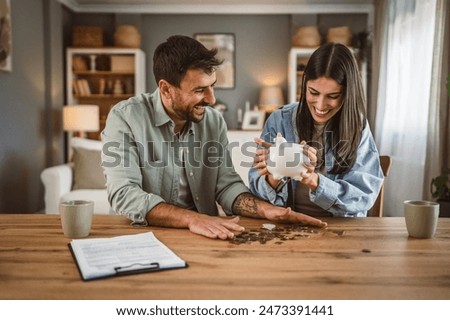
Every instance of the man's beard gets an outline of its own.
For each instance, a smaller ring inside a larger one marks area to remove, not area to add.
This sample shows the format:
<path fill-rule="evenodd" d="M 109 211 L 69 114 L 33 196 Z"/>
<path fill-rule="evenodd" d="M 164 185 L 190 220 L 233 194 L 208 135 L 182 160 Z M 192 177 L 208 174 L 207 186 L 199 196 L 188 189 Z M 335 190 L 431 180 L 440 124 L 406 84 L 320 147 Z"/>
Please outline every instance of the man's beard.
<path fill-rule="evenodd" d="M 204 117 L 206 111 L 205 110 L 206 106 L 204 105 L 198 105 L 194 107 L 189 114 L 190 118 L 189 120 L 195 123 L 197 123 L 201 121 Z M 201 115 L 197 114 L 196 111 L 203 111 Z"/>
<path fill-rule="evenodd" d="M 187 110 L 183 108 L 178 108 L 173 102 L 172 105 L 172 109 L 177 115 L 183 119 L 196 123 L 199 123 L 204 118 L 205 110 L 204 110 L 207 106 L 208 105 L 203 102 L 202 102 L 193 107 L 188 110 Z M 202 110 L 203 108 L 203 111 L 201 115 L 197 113 L 198 111 Z"/>

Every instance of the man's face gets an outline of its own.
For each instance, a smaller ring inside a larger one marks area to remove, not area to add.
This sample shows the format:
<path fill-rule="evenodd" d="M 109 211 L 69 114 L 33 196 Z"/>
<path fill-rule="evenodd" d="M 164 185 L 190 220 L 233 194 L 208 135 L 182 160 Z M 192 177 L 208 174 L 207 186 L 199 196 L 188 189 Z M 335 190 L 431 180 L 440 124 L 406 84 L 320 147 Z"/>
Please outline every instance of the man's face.
<path fill-rule="evenodd" d="M 200 69 L 189 69 L 180 84 L 180 89 L 172 86 L 170 92 L 171 103 L 168 110 L 171 116 L 183 120 L 191 121 L 196 123 L 200 122 L 203 118 L 206 106 L 215 104 L 216 100 L 215 99 L 213 87 L 216 81 L 216 73 L 214 72 L 208 75 Z"/>

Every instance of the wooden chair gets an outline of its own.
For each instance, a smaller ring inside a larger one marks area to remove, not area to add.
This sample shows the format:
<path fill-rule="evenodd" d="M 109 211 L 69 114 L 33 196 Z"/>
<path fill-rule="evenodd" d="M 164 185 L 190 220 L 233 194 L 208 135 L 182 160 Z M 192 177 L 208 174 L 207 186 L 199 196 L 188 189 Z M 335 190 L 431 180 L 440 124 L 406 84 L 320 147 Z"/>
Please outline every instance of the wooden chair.
<path fill-rule="evenodd" d="M 368 212 L 367 216 L 374 217 L 382 217 L 383 215 L 384 190 L 384 181 L 383 183 L 378 196 L 373 206 Z M 390 156 L 382 155 L 380 157 L 380 164 L 384 175 L 386 178 L 389 174 L 392 163 L 392 160 Z"/>

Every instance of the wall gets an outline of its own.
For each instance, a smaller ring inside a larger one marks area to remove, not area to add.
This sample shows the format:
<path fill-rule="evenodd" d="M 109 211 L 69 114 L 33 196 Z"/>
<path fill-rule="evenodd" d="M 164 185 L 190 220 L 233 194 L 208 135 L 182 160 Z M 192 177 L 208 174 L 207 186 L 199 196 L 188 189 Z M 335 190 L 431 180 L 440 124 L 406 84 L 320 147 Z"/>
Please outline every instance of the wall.
<path fill-rule="evenodd" d="M 52 133 L 58 132 L 57 124 L 54 120 L 58 109 L 53 107 L 62 105 L 61 42 L 58 38 L 58 32 L 59 28 L 54 25 L 60 6 L 49 0 L 15 0 L 11 2 L 12 28 L 12 42 L 13 46 L 12 59 L 12 72 L 0 72 L 0 105 L 1 109 L 0 126 L 0 212 L 35 212 L 43 208 L 43 187 L 40 181 L 40 172 L 50 163 L 60 161 L 62 142 L 61 137 Z M 56 19 L 56 23 L 60 23 L 60 19 Z M 45 30 L 48 36 L 44 38 Z"/>
<path fill-rule="evenodd" d="M 230 128 L 236 128 L 237 122 L 237 108 L 243 108 L 247 99 L 252 105 L 258 102 L 259 91 L 263 83 L 276 84 L 281 84 L 286 91 L 288 52 L 290 47 L 289 24 L 289 15 L 240 15 L 236 16 L 224 15 L 206 15 L 202 16 L 192 15 L 178 16 L 180 15 L 160 16 L 151 15 L 143 17 L 142 30 L 148 30 L 154 32 L 149 33 L 145 31 L 144 48 L 148 55 L 148 71 L 152 70 L 153 65 L 150 58 L 157 45 L 173 34 L 183 34 L 192 36 L 196 33 L 235 33 L 235 63 L 236 80 L 234 89 L 216 89 L 216 98 L 228 105 L 228 111 L 223 114 Z M 156 86 L 152 73 L 148 72 L 149 90 L 154 90 Z"/>
<path fill-rule="evenodd" d="M 0 72 L 0 103 L 2 114 L 0 121 L 0 212 L 35 212 L 43 209 L 43 187 L 40 180 L 40 174 L 44 168 L 64 161 L 64 137 L 61 126 L 61 109 L 64 104 L 64 48 L 71 44 L 72 25 L 102 25 L 105 29 L 105 45 L 112 45 L 114 26 L 123 23 L 133 23 L 140 28 L 142 36 L 142 47 L 147 55 L 147 91 L 153 91 L 156 87 L 152 73 L 152 54 L 157 45 L 173 34 L 195 35 L 195 33 L 222 32 L 235 34 L 236 46 L 236 85 L 234 89 L 216 89 L 216 97 L 229 107 L 224 116 L 231 130 L 237 127 L 237 108 L 243 108 L 247 99 L 252 105 L 257 104 L 259 92 L 262 84 L 279 84 L 283 86 L 285 97 L 287 86 L 287 59 L 290 46 L 291 15 L 206 15 L 102 14 L 86 14 L 74 13 L 53 0 L 13 0 L 12 5 L 13 49 L 13 71 L 10 73 Z"/>
<path fill-rule="evenodd" d="M 110 31 L 106 35 L 106 41 L 112 41 L 113 25 L 131 20 L 121 15 L 105 15 L 73 14 L 53 0 L 13 0 L 11 4 L 13 43 L 13 72 L 0 72 L 0 103 L 2 114 L 0 118 L 0 212 L 36 212 L 43 209 L 43 187 L 39 176 L 44 168 L 64 161 L 64 138 L 61 127 L 61 109 L 64 104 L 64 47 L 70 43 L 71 26 L 85 19 L 103 23 Z M 281 83 L 286 89 L 287 55 L 290 45 L 289 34 L 289 19 L 287 15 L 268 16 L 244 15 L 235 16 L 225 15 L 206 16 L 192 15 L 143 15 L 133 17 L 132 21 L 138 21 L 143 36 L 142 47 L 147 53 L 148 79 L 148 90 L 153 91 L 156 87 L 152 74 L 152 53 L 157 44 L 172 34 L 179 33 L 190 35 L 202 32 L 227 32 L 236 34 L 236 88 L 227 90 L 217 88 L 216 97 L 228 105 L 229 109 L 224 116 L 232 129 L 236 126 L 236 108 L 244 106 L 246 99 L 256 104 L 261 83 L 275 75 L 274 81 Z"/>
<path fill-rule="evenodd" d="M 104 39 L 106 45 L 113 45 L 114 26 L 123 23 L 131 23 L 140 28 L 142 43 L 141 47 L 146 53 L 147 77 L 147 90 L 152 91 L 156 89 L 152 71 L 153 66 L 152 59 L 153 52 L 158 44 L 164 41 L 170 36 L 176 34 L 181 34 L 192 36 L 196 33 L 233 33 L 235 37 L 235 62 L 236 80 L 234 89 L 216 89 L 216 98 L 227 105 L 228 109 L 224 115 L 230 129 L 235 129 L 237 125 L 237 108 L 244 108 L 245 103 L 248 99 L 252 105 L 257 104 L 259 92 L 262 84 L 282 84 L 286 96 L 287 82 L 288 54 L 290 47 L 290 15 L 175 15 L 154 15 L 150 14 L 142 15 L 84 14 L 73 14 L 73 25 L 102 25 L 105 31 Z"/>
<path fill-rule="evenodd" d="M 235 129 L 237 125 L 237 108 L 243 108 L 247 100 L 253 105 L 258 103 L 259 90 L 263 84 L 273 85 L 277 84 L 282 86 L 287 102 L 287 80 L 288 54 L 291 47 L 291 33 L 295 32 L 295 27 L 307 25 L 318 25 L 324 38 L 329 27 L 349 25 L 354 35 L 367 30 L 367 14 L 301 14 L 291 15 L 287 14 L 269 15 L 232 15 L 216 14 L 212 15 L 172 14 L 85 14 L 73 13 L 72 18 L 73 25 L 91 25 L 102 26 L 105 31 L 104 37 L 105 45 L 113 45 L 114 26 L 121 24 L 133 24 L 140 29 L 142 40 L 141 48 L 146 52 L 147 78 L 147 91 L 153 91 L 156 87 L 152 72 L 152 55 L 157 45 L 173 34 L 182 34 L 192 36 L 197 33 L 234 33 L 236 42 L 236 80 L 234 89 L 216 89 L 216 98 L 227 105 L 228 109 L 224 116 L 230 129 Z"/>

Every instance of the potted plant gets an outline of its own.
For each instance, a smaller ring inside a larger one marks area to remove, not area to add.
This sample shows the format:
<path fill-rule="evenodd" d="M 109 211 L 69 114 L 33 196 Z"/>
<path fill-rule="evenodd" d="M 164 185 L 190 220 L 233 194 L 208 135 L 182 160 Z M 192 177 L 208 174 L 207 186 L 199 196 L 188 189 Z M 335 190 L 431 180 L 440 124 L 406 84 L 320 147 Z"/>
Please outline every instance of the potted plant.
<path fill-rule="evenodd" d="M 436 177 L 432 179 L 431 184 L 431 194 L 437 201 L 440 205 L 440 217 L 450 217 L 450 181 L 449 177 L 450 173 L 450 168 L 443 168 L 441 175 Z"/>

